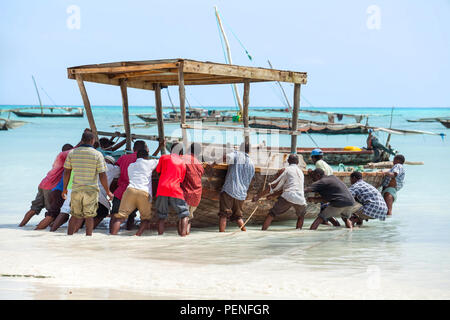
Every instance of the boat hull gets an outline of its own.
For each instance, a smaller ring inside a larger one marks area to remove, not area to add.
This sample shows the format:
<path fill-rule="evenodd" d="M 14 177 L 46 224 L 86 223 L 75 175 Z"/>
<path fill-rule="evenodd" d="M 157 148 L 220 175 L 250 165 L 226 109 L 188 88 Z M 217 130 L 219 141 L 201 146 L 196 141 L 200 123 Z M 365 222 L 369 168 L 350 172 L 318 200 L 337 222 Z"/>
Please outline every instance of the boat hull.
<path fill-rule="evenodd" d="M 225 180 L 227 169 L 227 164 L 221 164 L 209 169 L 205 167 L 205 173 L 202 179 L 203 192 L 201 201 L 194 214 L 194 218 L 192 221 L 192 227 L 218 227 L 219 217 L 218 219 L 220 193 Z M 268 184 L 278 177 L 278 169 L 268 169 L 257 167 L 255 169 L 255 175 L 249 187 L 247 198 L 243 205 L 243 217 L 244 221 L 248 219 L 252 212 L 256 209 L 254 214 L 247 224 L 251 225 L 261 225 L 270 210 L 276 201 L 262 198 L 257 202 L 252 202 L 252 198 Z M 384 176 L 382 172 L 365 172 L 363 175 L 364 180 L 377 188 L 380 186 Z M 314 203 L 308 203 L 307 207 L 306 218 L 315 218 L 318 214 L 320 210 L 320 204 Z M 273 221 L 283 221 L 296 219 L 295 211 L 292 207 L 284 214 L 276 217 Z M 335 176 L 342 180 L 347 186 L 350 186 L 350 172 L 335 172 Z M 167 224 L 175 226 L 178 218 L 174 212 L 170 212 Z M 306 188 L 313 182 L 309 172 L 304 170 Z M 158 220 L 154 207 L 151 223 L 156 224 Z M 154 193 L 157 190 L 158 178 L 154 175 L 153 186 Z M 313 193 L 308 196 L 314 196 Z"/>
<path fill-rule="evenodd" d="M 54 113 L 52 114 L 48 113 L 32 112 L 12 111 L 10 112 L 14 113 L 17 117 L 26 117 L 30 118 L 41 117 L 47 117 L 51 118 L 62 117 L 83 117 L 83 113 L 66 113 L 68 114 L 62 113 Z"/>
<path fill-rule="evenodd" d="M 439 122 L 447 128 L 450 128 L 450 120 L 439 120 Z"/>

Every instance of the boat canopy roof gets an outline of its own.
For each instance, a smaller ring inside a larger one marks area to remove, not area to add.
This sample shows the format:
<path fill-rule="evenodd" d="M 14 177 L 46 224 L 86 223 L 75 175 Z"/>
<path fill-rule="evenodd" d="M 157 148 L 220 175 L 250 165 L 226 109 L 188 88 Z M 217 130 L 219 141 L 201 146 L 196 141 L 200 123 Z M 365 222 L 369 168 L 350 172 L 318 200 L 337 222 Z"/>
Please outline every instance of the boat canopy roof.
<path fill-rule="evenodd" d="M 181 70 L 184 74 L 184 85 L 201 85 L 222 84 L 243 83 L 245 80 L 251 82 L 260 82 L 275 81 L 302 84 L 307 84 L 307 73 L 263 68 L 242 66 L 210 62 L 206 62 L 184 59 L 177 59 L 155 60 L 109 63 L 80 66 L 68 68 L 68 79 L 76 79 L 76 75 L 80 75 L 84 82 L 85 81 L 120 86 L 120 79 L 127 79 L 127 86 L 140 89 L 154 90 L 154 85 L 158 83 L 163 87 L 178 85 L 179 73 Z"/>

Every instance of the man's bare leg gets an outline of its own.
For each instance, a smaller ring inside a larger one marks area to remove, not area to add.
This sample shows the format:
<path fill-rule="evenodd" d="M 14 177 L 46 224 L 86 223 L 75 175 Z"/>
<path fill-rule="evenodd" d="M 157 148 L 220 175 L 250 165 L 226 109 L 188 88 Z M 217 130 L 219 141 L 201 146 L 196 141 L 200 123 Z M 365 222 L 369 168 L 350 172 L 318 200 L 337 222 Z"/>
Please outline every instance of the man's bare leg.
<path fill-rule="evenodd" d="M 314 221 L 310 227 L 310 230 L 316 230 L 320 224 L 324 222 L 325 220 L 322 218 L 321 217 L 317 217 Z"/>
<path fill-rule="evenodd" d="M 331 216 L 328 220 L 333 226 L 338 227 L 340 226 L 340 224 L 336 218 L 332 217 Z"/>
<path fill-rule="evenodd" d="M 267 230 L 271 224 L 274 218 L 272 215 L 268 214 L 266 217 L 264 222 L 262 228 L 263 231 Z"/>
<path fill-rule="evenodd" d="M 117 235 L 120 229 L 121 224 L 126 220 L 121 218 L 112 217 L 111 219 L 110 228 L 110 234 L 113 235 Z"/>
<path fill-rule="evenodd" d="M 191 221 L 189 218 L 187 229 L 187 235 L 189 235 L 191 230 Z"/>
<path fill-rule="evenodd" d="M 392 215 L 392 211 L 394 200 L 393 196 L 388 192 L 385 192 L 383 196 L 385 201 L 388 208 L 387 216 L 388 215 Z"/>
<path fill-rule="evenodd" d="M 46 216 L 36 227 L 35 230 L 39 230 L 46 229 L 54 220 L 54 218 L 50 216 Z"/>
<path fill-rule="evenodd" d="M 129 230 L 133 230 L 136 226 L 135 221 L 136 213 L 131 213 L 128 218 L 126 225 L 126 229 Z"/>
<path fill-rule="evenodd" d="M 187 229 L 188 227 L 189 219 L 188 217 L 184 217 L 179 221 L 180 229 L 180 236 L 183 237 L 187 235 Z"/>
<path fill-rule="evenodd" d="M 72 235 L 78 231 L 82 224 L 84 220 L 85 219 L 79 218 L 75 218 L 77 217 L 72 216 L 69 221 L 68 231 L 68 235 Z"/>
<path fill-rule="evenodd" d="M 225 217 L 220 217 L 219 220 L 219 232 L 225 232 L 227 222 L 227 218 Z"/>
<path fill-rule="evenodd" d="M 159 219 L 158 226 L 158 235 L 162 235 L 164 233 L 165 225 L 165 220 L 163 219 Z"/>
<path fill-rule="evenodd" d="M 102 222 L 104 218 L 103 217 L 99 217 L 95 216 L 93 222 L 94 220 L 94 224 L 93 228 L 96 229 L 101 222 Z"/>
<path fill-rule="evenodd" d="M 242 232 L 243 230 L 245 233 L 246 229 L 246 227 L 245 229 L 243 218 L 242 220 L 241 218 L 236 221 L 236 222 L 240 228 Z"/>
<path fill-rule="evenodd" d="M 36 213 L 34 210 L 29 210 L 25 215 L 22 221 L 19 225 L 19 227 L 22 227 L 26 225 L 29 221 Z"/>
<path fill-rule="evenodd" d="M 351 220 L 346 218 L 343 218 L 344 223 L 345 221 L 346 228 L 352 229 L 353 228 L 353 224 Z"/>
<path fill-rule="evenodd" d="M 92 217 L 88 217 L 90 218 L 85 218 L 85 224 L 86 232 L 86 236 L 92 236 L 92 234 L 94 227 L 94 218 Z"/>
<path fill-rule="evenodd" d="M 65 213 L 60 213 L 56 218 L 54 221 L 50 230 L 52 232 L 56 231 L 58 228 L 69 220 L 69 214 Z"/>
<path fill-rule="evenodd" d="M 134 235 L 138 236 L 142 236 L 142 235 L 144 231 L 145 230 L 149 228 L 150 222 L 149 220 L 142 220 L 139 228 L 136 234 Z"/>
<path fill-rule="evenodd" d="M 296 229 L 302 229 L 304 221 L 304 216 L 300 216 L 299 218 L 298 216 L 296 227 Z"/>

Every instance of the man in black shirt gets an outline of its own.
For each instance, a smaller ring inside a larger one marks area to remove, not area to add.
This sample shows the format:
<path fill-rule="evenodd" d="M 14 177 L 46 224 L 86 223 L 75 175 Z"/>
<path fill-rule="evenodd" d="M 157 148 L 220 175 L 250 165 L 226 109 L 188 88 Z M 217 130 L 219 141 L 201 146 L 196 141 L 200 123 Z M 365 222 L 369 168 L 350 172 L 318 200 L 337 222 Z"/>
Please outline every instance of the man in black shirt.
<path fill-rule="evenodd" d="M 342 217 L 345 223 L 347 228 L 352 228 L 352 224 L 349 219 L 352 215 L 354 213 L 361 209 L 361 205 L 355 201 L 347 186 L 343 182 L 333 175 L 329 176 L 325 176 L 324 171 L 319 168 L 312 171 L 313 184 L 304 190 L 306 192 L 315 192 L 319 193 L 324 202 L 329 202 L 329 204 L 319 215 L 310 227 L 311 230 L 316 230 L 320 224 L 332 217 Z"/>

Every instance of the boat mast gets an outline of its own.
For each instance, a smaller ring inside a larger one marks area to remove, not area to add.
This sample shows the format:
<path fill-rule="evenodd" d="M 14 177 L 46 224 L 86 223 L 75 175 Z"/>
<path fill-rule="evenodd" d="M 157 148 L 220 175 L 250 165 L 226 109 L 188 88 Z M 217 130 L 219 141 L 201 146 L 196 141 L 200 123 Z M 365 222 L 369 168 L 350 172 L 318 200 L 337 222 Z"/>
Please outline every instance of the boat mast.
<path fill-rule="evenodd" d="M 43 108 L 41 100 L 38 89 L 36 83 L 34 76 L 32 74 L 32 77 L 34 84 L 36 90 L 40 105 L 41 109 L 41 114 L 43 114 Z"/>
<path fill-rule="evenodd" d="M 288 98 L 287 97 L 286 93 L 282 85 L 278 80 L 277 83 L 282 91 L 283 94 L 288 106 L 289 110 L 290 113 L 292 109 Z M 268 63 L 271 69 L 273 69 L 273 67 L 270 61 L 271 60 L 267 60 Z"/>
<path fill-rule="evenodd" d="M 226 47 L 227 55 L 230 66 L 232 63 L 231 53 L 228 40 L 223 27 L 222 24 L 217 7 L 218 6 L 214 6 L 215 12 L 216 17 L 222 34 L 223 36 Z M 239 93 L 237 88 L 237 84 L 233 84 L 234 89 L 239 108 L 241 113 L 243 112 L 242 102 L 241 101 Z"/>

